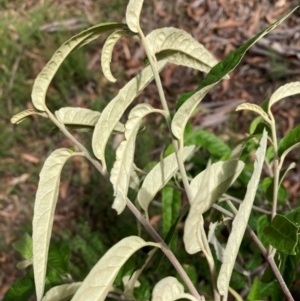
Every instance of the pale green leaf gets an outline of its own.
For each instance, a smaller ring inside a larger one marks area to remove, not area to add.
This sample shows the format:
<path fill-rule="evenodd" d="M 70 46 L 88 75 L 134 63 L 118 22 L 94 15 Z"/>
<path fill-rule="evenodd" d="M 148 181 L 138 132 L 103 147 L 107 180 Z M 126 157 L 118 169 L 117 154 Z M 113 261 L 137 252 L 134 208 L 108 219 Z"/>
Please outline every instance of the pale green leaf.
<path fill-rule="evenodd" d="M 184 30 L 171 27 L 157 29 L 151 32 L 146 38 L 147 43 L 150 49 L 153 54 L 160 53 L 157 57 L 167 58 L 169 62 L 185 66 L 194 68 L 204 72 L 209 72 L 211 68 L 217 64 L 218 62 L 208 50 L 188 33 Z"/>
<path fill-rule="evenodd" d="M 103 33 L 114 29 L 118 29 L 122 28 L 127 25 L 119 23 L 102 23 L 94 26 L 74 36 L 63 44 L 54 54 L 50 60 L 39 74 L 35 80 L 33 87 L 32 94 L 32 101 L 36 109 L 41 111 L 45 111 L 45 99 L 47 90 L 52 79 L 60 66 L 67 56 L 74 50 L 97 38 Z"/>
<path fill-rule="evenodd" d="M 127 6 L 126 13 L 126 22 L 131 31 L 138 33 L 140 28 L 140 16 L 143 3 L 143 0 L 130 0 Z"/>
<path fill-rule="evenodd" d="M 272 95 L 269 101 L 269 105 L 268 109 L 270 113 L 270 110 L 272 105 L 280 100 L 280 99 L 300 93 L 300 82 L 293 82 L 284 85 L 277 89 Z"/>
<path fill-rule="evenodd" d="M 49 116 L 44 112 L 40 112 L 34 109 L 27 109 L 29 110 L 25 110 L 15 115 L 11 118 L 11 123 L 16 124 L 18 124 L 24 120 L 29 116 L 34 115 L 39 115 L 46 118 Z"/>
<path fill-rule="evenodd" d="M 134 190 L 137 191 L 139 190 L 140 182 L 139 176 L 138 176 L 137 172 L 133 169 L 132 169 L 130 177 L 129 187 Z"/>
<path fill-rule="evenodd" d="M 12 244 L 13 248 L 19 252 L 24 258 L 28 260 L 32 259 L 33 254 L 32 245 L 32 240 L 31 236 L 27 233 L 25 233 L 21 239 L 17 241 Z"/>
<path fill-rule="evenodd" d="M 256 159 L 254 165 L 254 170 L 251 178 L 248 184 L 246 194 L 244 200 L 241 204 L 239 208 L 238 212 L 233 222 L 232 228 L 225 250 L 223 257 L 223 263 L 221 267 L 217 282 L 217 286 L 220 294 L 223 295 L 227 295 L 231 276 L 234 265 L 245 230 L 247 226 L 249 217 L 251 212 L 258 185 L 260 181 L 260 177 L 262 170 L 265 156 L 266 152 L 267 140 L 267 131 L 264 131 L 262 138 L 260 142 L 260 146 L 256 152 Z"/>
<path fill-rule="evenodd" d="M 198 175 L 191 181 L 190 186 L 192 193 L 191 207 L 187 218 L 185 222 L 183 239 L 184 241 L 186 251 L 190 254 L 194 254 L 201 250 L 202 241 L 200 237 L 199 226 L 203 221 L 202 214 L 206 212 L 215 202 L 235 181 L 243 169 L 245 164 L 241 161 L 237 160 L 231 160 L 233 161 L 218 162 L 210 166 Z"/>
<path fill-rule="evenodd" d="M 122 213 L 126 206 L 126 200 L 132 172 L 133 166 L 135 148 L 136 136 L 143 118 L 147 115 L 151 113 L 158 112 L 163 113 L 163 111 L 155 109 L 150 105 L 145 103 L 143 104 L 139 104 L 132 109 L 128 117 L 128 120 L 125 125 L 125 140 L 121 142 L 116 152 L 116 160 L 113 167 L 111 171 L 111 175 L 110 180 L 113 186 L 115 199 L 112 208 L 116 210 L 118 214 Z"/>
<path fill-rule="evenodd" d="M 33 258 L 34 274 L 37 298 L 38 301 L 42 300 L 44 289 L 47 264 L 48 252 L 53 223 L 54 213 L 57 201 L 59 191 L 60 175 L 62 169 L 66 161 L 71 157 L 77 155 L 81 155 L 81 153 L 77 153 L 65 148 L 60 148 L 62 149 L 55 150 L 46 160 L 40 173 L 40 178 L 34 206 L 33 227 L 32 241 L 33 243 Z"/>
<path fill-rule="evenodd" d="M 130 36 L 129 31 L 123 30 L 118 30 L 114 32 L 107 38 L 107 39 L 103 47 L 101 55 L 101 62 L 102 70 L 105 76 L 108 80 L 112 82 L 116 82 L 116 80 L 112 74 L 111 72 L 110 65 L 112 57 L 112 52 L 115 45 L 119 39 L 123 36 Z"/>
<path fill-rule="evenodd" d="M 33 262 L 32 257 L 31 259 L 27 259 L 22 261 L 17 264 L 17 268 L 20 269 L 24 269 L 33 264 Z"/>
<path fill-rule="evenodd" d="M 103 168 L 106 169 L 105 154 L 105 148 L 109 137 L 115 126 L 127 108 L 138 94 L 152 81 L 154 77 L 152 71 L 151 66 L 147 66 L 143 71 L 130 81 L 120 90 L 118 94 L 106 107 L 103 111 L 95 127 L 95 128 L 92 140 L 92 145 L 94 153 L 97 158 L 102 161 Z M 158 62 L 157 67 L 158 71 L 162 70 L 162 68 L 166 65 L 167 61 Z"/>
<path fill-rule="evenodd" d="M 146 242 L 139 237 L 135 236 L 131 236 L 123 239 L 116 244 L 105 253 L 105 254 L 92 269 L 83 282 L 81 286 L 71 300 L 72 301 L 81 301 L 85 300 L 92 301 L 101 301 L 105 299 L 112 286 L 115 279 L 118 273 L 121 268 L 131 255 L 141 248 L 147 246 L 152 246 L 159 247 L 159 245 L 155 243 L 150 242 Z"/>
<path fill-rule="evenodd" d="M 99 112 L 84 108 L 76 107 L 75 108 L 71 107 L 64 107 L 55 112 L 56 117 L 58 120 L 66 125 L 76 125 L 88 127 L 95 127 L 95 126 L 99 119 L 101 115 L 101 113 Z M 117 122 L 117 123 L 114 128 L 115 131 L 120 132 L 124 132 L 125 129 L 123 124 L 121 122 Z"/>
<path fill-rule="evenodd" d="M 60 285 L 52 288 L 47 292 L 42 300 L 43 301 L 68 301 L 76 292 L 79 288 L 81 286 L 82 282 L 78 282 L 76 283 L 72 283 Z"/>
<path fill-rule="evenodd" d="M 147 214 L 149 205 L 152 200 L 158 191 L 162 189 L 175 174 L 178 169 L 178 165 L 175 152 L 164 159 L 160 162 L 149 172 L 144 181 L 140 189 L 137 197 L 139 203 L 141 207 Z M 194 146 L 189 146 L 184 148 L 183 153 L 183 162 L 195 151 L 196 147 Z"/>
<path fill-rule="evenodd" d="M 259 106 L 255 104 L 249 103 L 242 103 L 244 104 L 240 104 L 236 109 L 236 111 L 243 110 L 249 110 L 255 112 L 261 116 L 264 120 L 270 124 L 271 124 L 271 121 L 267 113 Z"/>

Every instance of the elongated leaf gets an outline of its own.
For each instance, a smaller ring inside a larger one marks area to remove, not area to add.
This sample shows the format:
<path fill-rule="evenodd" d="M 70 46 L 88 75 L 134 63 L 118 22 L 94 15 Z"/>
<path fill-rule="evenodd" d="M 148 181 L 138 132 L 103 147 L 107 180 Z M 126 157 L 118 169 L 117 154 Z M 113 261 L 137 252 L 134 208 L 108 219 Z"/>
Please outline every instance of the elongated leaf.
<path fill-rule="evenodd" d="M 240 104 L 236 109 L 236 111 L 243 110 L 249 110 L 255 112 L 261 116 L 264 120 L 270 124 L 271 124 L 271 121 L 269 117 L 265 111 L 259 106 L 255 104 L 249 103 L 242 103 L 244 104 Z"/>
<path fill-rule="evenodd" d="M 105 154 L 105 148 L 109 137 L 112 131 L 117 123 L 120 119 L 126 109 L 134 99 L 153 79 L 153 74 L 150 66 L 148 66 L 139 74 L 129 82 L 120 90 L 118 94 L 106 107 L 103 111 L 95 127 L 92 141 L 92 145 L 94 153 L 97 158 L 102 161 L 103 168 L 106 169 Z M 162 61 L 157 64 L 158 71 L 162 70 L 162 68 L 166 65 L 167 61 Z"/>
<path fill-rule="evenodd" d="M 122 213 L 126 206 L 126 200 L 132 172 L 135 149 L 136 136 L 143 118 L 147 115 L 151 113 L 158 112 L 163 113 L 163 111 L 154 109 L 151 105 L 147 104 L 139 104 L 132 109 L 129 115 L 128 120 L 125 125 L 125 140 L 121 142 L 121 143 L 117 150 L 116 155 L 116 160 L 112 169 L 111 174 L 110 180 L 113 185 L 115 199 L 112 208 L 116 210 L 118 214 Z"/>
<path fill-rule="evenodd" d="M 65 284 L 51 288 L 45 295 L 42 301 L 68 301 L 74 295 L 81 285 L 82 283 L 80 282 L 75 283 Z"/>
<path fill-rule="evenodd" d="M 191 183 L 190 186 L 192 193 L 191 207 L 187 218 L 185 222 L 183 239 L 184 241 L 186 251 L 190 254 L 194 254 L 201 250 L 201 240 L 199 230 L 199 226 L 203 221 L 202 214 L 206 212 L 222 194 L 226 192 L 242 171 L 245 164 L 241 161 L 233 160 L 231 161 L 220 162 L 213 164 L 194 178 Z"/>
<path fill-rule="evenodd" d="M 281 215 L 277 214 L 271 222 L 271 225 L 266 227 L 263 231 L 264 236 L 271 245 L 278 250 L 286 254 L 296 255 L 295 248 L 298 242 L 298 227 L 294 224 L 287 218 Z"/>
<path fill-rule="evenodd" d="M 151 32 L 146 38 L 147 43 L 149 47 L 153 54 L 159 53 L 158 58 L 167 58 L 170 62 L 181 65 L 194 68 L 204 72 L 208 73 L 212 67 L 216 65 L 218 62 L 208 50 L 188 33 L 183 30 L 171 27 L 157 29 Z"/>
<path fill-rule="evenodd" d="M 259 135 L 251 135 L 247 137 L 238 141 L 236 147 L 232 150 L 231 155 L 231 159 L 234 160 L 238 160 L 240 157 L 245 146 L 248 142 L 254 138 L 261 136 Z"/>
<path fill-rule="evenodd" d="M 33 256 L 34 274 L 37 298 L 38 301 L 42 299 L 44 290 L 48 253 L 49 246 L 52 229 L 55 208 L 56 206 L 59 190 L 60 174 L 64 164 L 71 157 L 79 154 L 65 148 L 60 148 L 62 149 L 55 150 L 45 162 L 40 174 L 40 178 L 35 201 L 33 223 L 33 233 L 32 237 L 33 245 Z"/>
<path fill-rule="evenodd" d="M 112 74 L 111 72 L 110 65 L 112 56 L 112 52 L 115 45 L 119 39 L 123 36 L 129 36 L 129 31 L 123 30 L 118 30 L 114 32 L 107 38 L 107 39 L 103 47 L 101 55 L 101 62 L 102 70 L 105 76 L 108 80 L 112 82 L 116 82 L 116 80 Z"/>
<path fill-rule="evenodd" d="M 80 301 L 84 300 L 95 301 L 100 301 L 104 300 L 112 285 L 120 269 L 131 255 L 141 248 L 147 246 L 152 246 L 159 247 L 159 245 L 151 242 L 146 242 L 139 237 L 135 236 L 131 236 L 123 239 L 116 244 L 105 253 L 105 254 L 92 269 L 88 275 L 84 280 L 81 286 L 71 300 L 74 301 Z"/>
<path fill-rule="evenodd" d="M 251 178 L 248 184 L 246 194 L 244 200 L 240 206 L 237 214 L 233 221 L 232 230 L 229 237 L 225 250 L 223 257 L 223 263 L 221 267 L 217 281 L 217 285 L 219 293 L 226 296 L 228 292 L 229 284 L 232 272 L 234 265 L 243 236 L 248 223 L 249 218 L 259 182 L 265 156 L 267 143 L 267 133 L 268 132 L 264 131 L 262 138 L 260 142 L 260 146 L 256 152 L 256 156 L 257 160 L 254 164 L 254 170 Z"/>
<path fill-rule="evenodd" d="M 25 233 L 21 239 L 17 241 L 12 244 L 13 248 L 16 250 L 27 260 L 32 259 L 33 254 L 32 245 L 32 240 L 31 236 L 27 233 Z"/>
<path fill-rule="evenodd" d="M 71 52 L 79 47 L 83 46 L 85 43 L 95 39 L 103 33 L 114 29 L 123 28 L 127 25 L 119 23 L 103 23 L 94 26 L 74 36 L 63 44 L 54 54 L 50 60 L 39 74 L 35 80 L 33 87 L 32 94 L 32 101 L 36 109 L 43 111 L 45 110 L 45 98 L 48 87 L 50 83 L 56 72 L 64 60 Z"/>
<path fill-rule="evenodd" d="M 139 31 L 140 25 L 140 15 L 143 3 L 143 0 L 130 0 L 127 6 L 126 13 L 126 22 L 131 31 L 138 33 Z"/>
<path fill-rule="evenodd" d="M 44 112 L 40 112 L 36 110 L 32 109 L 27 109 L 29 110 L 25 110 L 15 115 L 11 118 L 11 123 L 15 124 L 19 124 L 20 123 L 28 117 L 32 115 L 39 115 L 46 118 L 49 116 Z"/>
<path fill-rule="evenodd" d="M 276 27 L 286 19 L 296 8 L 271 25 L 230 54 L 210 70 L 210 71 L 200 85 L 196 90 L 190 93 L 183 95 L 179 100 L 180 106 L 174 117 L 172 121 L 172 131 L 176 138 L 182 139 L 185 126 L 188 120 L 192 113 L 200 102 L 212 87 L 216 85 L 221 79 L 234 69 L 239 63 L 248 49 L 254 44 L 261 38 Z"/>
<path fill-rule="evenodd" d="M 299 146 L 300 144 L 300 125 L 298 125 L 298 126 L 288 132 L 285 137 L 284 137 L 279 141 L 278 148 L 278 152 L 279 156 L 285 155 L 293 149 Z"/>
<path fill-rule="evenodd" d="M 268 109 L 270 113 L 270 110 L 272 105 L 277 102 L 281 99 L 290 96 L 295 95 L 300 93 L 300 82 L 293 82 L 284 85 L 277 89 L 272 95 L 269 101 L 269 104 Z"/>
<path fill-rule="evenodd" d="M 141 187 L 137 197 L 140 205 L 143 210 L 147 213 L 148 211 L 148 207 L 150 203 L 158 191 L 162 189 L 175 174 L 178 169 L 178 165 L 175 153 L 173 153 L 160 162 L 149 172 L 144 181 Z M 189 146 L 184 148 L 183 153 L 183 158 L 184 162 L 195 150 L 197 148 L 194 146 Z"/>
<path fill-rule="evenodd" d="M 55 112 L 56 117 L 58 120 L 66 125 L 75 125 L 87 127 L 95 127 L 95 126 L 99 119 L 101 115 L 101 113 L 99 112 L 84 108 L 83 108 L 64 107 Z M 114 128 L 115 131 L 120 132 L 124 132 L 125 129 L 124 124 L 118 121 Z"/>

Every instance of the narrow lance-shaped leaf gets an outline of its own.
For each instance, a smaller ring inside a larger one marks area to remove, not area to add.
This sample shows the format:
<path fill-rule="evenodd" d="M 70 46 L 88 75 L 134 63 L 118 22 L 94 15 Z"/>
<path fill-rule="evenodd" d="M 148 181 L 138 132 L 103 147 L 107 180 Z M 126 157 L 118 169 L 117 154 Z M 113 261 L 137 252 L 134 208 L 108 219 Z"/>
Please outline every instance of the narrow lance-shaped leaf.
<path fill-rule="evenodd" d="M 33 262 L 34 274 L 37 298 L 38 301 L 42 300 L 44 289 L 47 264 L 48 252 L 53 223 L 54 213 L 57 201 L 59 189 L 60 175 L 62 169 L 66 161 L 71 157 L 77 155 L 81 155 L 81 153 L 76 153 L 66 148 L 62 148 L 54 151 L 46 160 L 40 174 L 40 178 L 35 201 L 33 221 L 33 232 L 32 236 L 33 246 Z"/>
<path fill-rule="evenodd" d="M 66 125 L 73 126 L 94 127 L 98 121 L 101 115 L 101 113 L 99 112 L 84 108 L 72 107 L 64 107 L 55 112 L 56 118 L 61 122 Z M 125 129 L 123 124 L 121 122 L 117 122 L 117 123 L 114 128 L 115 131 L 120 132 L 124 132 Z"/>
<path fill-rule="evenodd" d="M 117 150 L 116 155 L 116 160 L 112 169 L 111 174 L 110 180 L 113 185 L 115 199 L 112 208 L 116 210 L 118 214 L 122 213 L 126 206 L 126 199 L 133 167 L 135 148 L 136 136 L 143 118 L 147 115 L 151 113 L 158 112 L 163 113 L 163 111 L 154 109 L 151 105 L 147 104 L 139 104 L 132 109 L 129 115 L 128 120 L 125 125 L 125 140 L 121 142 Z"/>
<path fill-rule="evenodd" d="M 270 124 L 271 124 L 271 121 L 269 117 L 265 111 L 259 106 L 255 104 L 249 103 L 242 103 L 244 104 L 240 104 L 236 109 L 236 111 L 243 110 L 249 110 L 255 112 L 261 116 L 264 120 Z"/>
<path fill-rule="evenodd" d="M 240 206 L 237 214 L 233 221 L 232 230 L 229 237 L 223 256 L 223 261 L 217 281 L 218 292 L 222 295 L 227 295 L 231 276 L 234 265 L 242 239 L 244 235 L 248 222 L 249 217 L 251 212 L 257 189 L 258 185 L 260 181 L 260 177 L 263 166 L 266 151 L 267 141 L 268 136 L 266 131 L 264 131 L 262 138 L 260 142 L 260 146 L 256 152 L 256 159 L 254 165 L 254 170 L 251 178 L 248 184 L 246 194 L 244 200 Z"/>
<path fill-rule="evenodd" d="M 39 115 L 46 118 L 49 116 L 44 112 L 40 112 L 34 109 L 27 109 L 29 110 L 25 110 L 15 115 L 11 118 L 11 123 L 16 124 L 18 124 L 24 120 L 28 117 L 32 115 Z"/>
<path fill-rule="evenodd" d="M 281 99 L 290 96 L 295 95 L 300 93 L 300 82 L 293 82 L 284 85 L 277 89 L 272 95 L 269 101 L 268 111 L 270 112 L 271 108 L 272 105 L 277 102 Z"/>
<path fill-rule="evenodd" d="M 286 19 L 296 8 L 271 25 L 230 54 L 210 70 L 210 71 L 197 89 L 191 93 L 185 94 L 178 101 L 181 105 L 175 115 L 172 121 L 172 131 L 176 138 L 182 139 L 185 126 L 188 120 L 192 113 L 203 98 L 210 89 L 214 86 L 225 76 L 235 68 L 239 63 L 248 49 L 254 44 L 261 38 L 276 27 Z"/>
<path fill-rule="evenodd" d="M 115 126 L 122 116 L 127 108 L 138 94 L 153 80 L 153 73 L 150 66 L 148 66 L 139 74 L 129 82 L 120 90 L 118 94 L 106 107 L 103 111 L 95 127 L 92 142 L 93 151 L 95 155 L 98 159 L 102 161 L 103 168 L 106 169 L 105 154 L 105 148 L 109 137 Z M 157 64 L 158 71 L 162 70 L 162 68 L 166 65 L 167 61 L 162 61 Z"/>
<path fill-rule="evenodd" d="M 242 171 L 245 165 L 242 161 L 232 160 L 233 161 L 218 162 L 210 166 L 194 178 L 191 183 L 190 186 L 192 193 L 191 207 L 187 218 L 185 222 L 183 241 L 184 241 L 186 251 L 190 254 L 194 254 L 201 250 L 202 242 L 199 230 L 200 224 L 203 223 L 203 219 L 202 215 L 210 208 L 221 195 L 227 191 L 227 190 L 237 178 Z"/>
<path fill-rule="evenodd" d="M 57 286 L 56 286 L 52 288 L 47 292 L 42 300 L 43 301 L 65 301 L 70 300 L 70 299 L 76 292 L 79 288 L 81 286 L 82 282 L 77 282 L 75 283 L 70 283 Z"/>
<path fill-rule="evenodd" d="M 95 39 L 103 33 L 114 29 L 123 28 L 127 26 L 125 24 L 117 23 L 102 23 L 94 26 L 74 36 L 63 44 L 54 54 L 50 60 L 39 74 L 35 80 L 33 87 L 32 94 L 32 102 L 37 110 L 44 111 L 46 106 L 45 101 L 46 93 L 49 85 L 56 72 L 66 57 L 76 48 L 83 46 L 87 41 L 89 42 L 94 39 Z"/>
<path fill-rule="evenodd" d="M 116 80 L 112 74 L 111 72 L 110 65 L 112 57 L 112 52 L 115 45 L 119 39 L 123 36 L 129 36 L 131 32 L 124 30 L 118 30 L 114 32 L 107 38 L 102 50 L 101 57 L 101 62 L 102 70 L 105 76 L 108 80 L 112 82 L 116 82 Z"/>
<path fill-rule="evenodd" d="M 285 155 L 288 153 L 293 149 L 299 146 L 300 146 L 300 125 L 298 125 L 298 126 L 291 130 L 279 141 L 278 148 L 278 152 L 279 156 Z"/>
<path fill-rule="evenodd" d="M 126 22 L 131 31 L 138 33 L 140 28 L 140 15 L 143 3 L 143 0 L 130 0 L 127 6 L 126 13 Z"/>
<path fill-rule="evenodd" d="M 158 54 L 157 56 L 159 59 L 164 58 L 168 59 L 169 62 L 185 66 L 194 68 L 204 72 L 208 73 L 212 67 L 216 65 L 218 62 L 208 50 L 188 33 L 183 30 L 171 27 L 167 27 L 154 30 L 146 37 L 146 41 L 150 49 L 153 54 Z"/>
<path fill-rule="evenodd" d="M 107 251 L 105 254 L 92 269 L 83 282 L 81 286 L 77 291 L 71 301 L 80 301 L 84 300 L 95 301 L 101 301 L 105 299 L 112 286 L 115 279 L 119 271 L 131 255 L 141 248 L 147 246 L 152 246 L 159 247 L 159 244 L 154 243 L 150 242 L 146 242 L 139 237 L 135 236 L 127 237 L 120 241 Z"/>
<path fill-rule="evenodd" d="M 143 210 L 148 214 L 148 207 L 150 203 L 158 191 L 162 189 L 175 174 L 178 169 L 178 165 L 175 152 L 160 162 L 149 172 L 144 181 L 141 187 L 137 197 L 140 205 Z M 184 148 L 183 153 L 183 159 L 184 161 L 195 151 L 196 147 L 194 146 L 189 146 Z"/>

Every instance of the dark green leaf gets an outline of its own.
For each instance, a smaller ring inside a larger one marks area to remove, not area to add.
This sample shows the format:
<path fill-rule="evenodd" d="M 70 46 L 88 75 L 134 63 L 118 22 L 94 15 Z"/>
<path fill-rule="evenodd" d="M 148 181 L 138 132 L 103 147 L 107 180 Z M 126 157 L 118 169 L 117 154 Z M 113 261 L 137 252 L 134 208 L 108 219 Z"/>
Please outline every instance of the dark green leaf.
<path fill-rule="evenodd" d="M 264 192 L 265 192 L 267 200 L 271 203 L 273 203 L 273 195 L 274 195 L 273 191 L 274 179 L 272 179 L 268 177 L 267 177 L 263 180 L 263 184 L 262 184 Z M 282 185 L 281 184 L 278 190 L 278 195 L 277 200 L 279 204 L 283 204 L 285 203 L 288 196 L 287 192 L 284 186 Z"/>
<path fill-rule="evenodd" d="M 69 272 L 69 265 L 70 253 L 69 246 L 63 241 L 59 242 L 51 243 L 49 248 L 48 261 L 48 266 L 54 269 L 59 273 L 62 275 L 68 274 Z"/>
<path fill-rule="evenodd" d="M 277 214 L 271 222 L 271 225 L 266 227 L 263 231 L 264 236 L 271 245 L 278 250 L 286 254 L 296 255 L 295 248 L 298 242 L 298 227 L 285 217 Z"/>
<path fill-rule="evenodd" d="M 13 248 L 19 252 L 25 259 L 32 259 L 33 254 L 32 245 L 32 240 L 31 236 L 27 233 L 25 233 L 23 237 L 19 240 L 15 242 L 12 244 Z"/>
<path fill-rule="evenodd" d="M 300 125 L 299 125 L 287 133 L 285 137 L 284 137 L 279 141 L 278 148 L 278 153 L 280 157 L 285 151 L 290 150 L 300 145 Z"/>
<path fill-rule="evenodd" d="M 264 229 L 270 225 L 270 218 L 266 215 L 261 215 L 258 220 L 257 223 L 257 233 L 258 237 L 266 249 L 269 247 L 269 244 L 263 233 Z"/>
<path fill-rule="evenodd" d="M 298 226 L 300 226 L 300 207 L 297 208 L 285 215 L 290 221 Z"/>

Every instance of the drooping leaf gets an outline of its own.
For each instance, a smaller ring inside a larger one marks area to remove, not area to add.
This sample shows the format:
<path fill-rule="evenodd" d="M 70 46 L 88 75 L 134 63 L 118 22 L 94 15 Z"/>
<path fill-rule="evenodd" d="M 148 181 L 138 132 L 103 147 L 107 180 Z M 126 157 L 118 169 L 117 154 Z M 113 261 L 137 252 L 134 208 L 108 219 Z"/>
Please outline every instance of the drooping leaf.
<path fill-rule="evenodd" d="M 185 222 L 183 239 L 184 241 L 186 251 L 190 254 L 194 254 L 201 250 L 201 240 L 199 230 L 200 223 L 203 223 L 203 219 L 202 214 L 206 212 L 222 194 L 226 192 L 242 171 L 245 165 L 242 161 L 232 160 L 233 161 L 218 162 L 210 166 L 195 177 L 190 183 L 190 187 L 192 194 L 191 207 L 187 218 Z"/>
<path fill-rule="evenodd" d="M 57 286 L 56 286 L 52 288 L 47 292 L 42 300 L 43 301 L 68 301 L 76 292 L 79 288 L 81 286 L 82 282 L 77 282 L 75 283 L 70 283 Z"/>
<path fill-rule="evenodd" d="M 184 30 L 171 27 L 167 27 L 154 30 L 146 37 L 146 41 L 150 49 L 153 54 L 157 54 L 158 59 L 166 58 L 169 62 L 185 66 L 194 68 L 204 72 L 209 72 L 211 68 L 217 64 L 218 62 L 210 52 L 201 44 L 196 40 L 188 33 Z"/>
<path fill-rule="evenodd" d="M 228 293 L 229 284 L 232 272 L 234 265 L 243 236 L 248 223 L 249 218 L 259 182 L 265 156 L 268 136 L 266 131 L 264 131 L 262 138 L 260 142 L 260 146 L 256 152 L 256 160 L 254 164 L 254 170 L 251 178 L 248 184 L 246 194 L 244 200 L 240 206 L 237 214 L 234 219 L 231 232 L 227 243 L 223 257 L 223 263 L 221 267 L 217 281 L 217 286 L 220 294 L 226 296 Z"/>
<path fill-rule="evenodd" d="M 123 36 L 129 36 L 131 32 L 124 30 L 118 30 L 114 32 L 107 38 L 102 50 L 101 57 L 101 62 L 102 70 L 105 76 L 108 80 L 112 82 L 116 82 L 116 80 L 112 74 L 111 72 L 110 65 L 112 57 L 112 52 L 115 45 L 119 39 Z"/>
<path fill-rule="evenodd" d="M 126 24 L 116 23 L 103 23 L 94 26 L 74 36 L 64 43 L 54 54 L 50 60 L 39 74 L 35 80 L 33 87 L 32 94 L 32 102 L 36 109 L 41 111 L 45 111 L 45 98 L 48 87 L 52 79 L 60 66 L 67 56 L 74 50 L 99 37 L 103 33 L 114 29 L 118 29 L 126 27 Z"/>
<path fill-rule="evenodd" d="M 153 79 L 153 74 L 150 66 L 147 66 L 143 71 L 130 81 L 120 90 L 118 94 L 106 107 L 103 111 L 95 127 L 92 142 L 93 151 L 95 155 L 98 159 L 102 161 L 103 168 L 106 169 L 105 154 L 105 148 L 109 137 L 111 133 L 115 126 L 122 116 L 126 109 L 134 99 Z M 167 61 L 158 62 L 157 67 L 158 71 L 162 70 L 162 68 L 166 65 Z"/>
<path fill-rule="evenodd" d="M 54 242 L 50 243 L 50 245 L 48 255 L 48 266 L 49 266 L 54 269 L 61 275 L 65 275 L 69 273 L 70 249 L 68 245 L 65 241 L 61 240 L 63 241 L 58 242 Z"/>
<path fill-rule="evenodd" d="M 286 84 L 277 89 L 272 95 L 269 101 L 268 111 L 270 112 L 272 105 L 279 101 L 281 99 L 290 96 L 295 95 L 300 93 L 300 82 L 293 82 Z"/>
<path fill-rule="evenodd" d="M 29 110 L 25 110 L 15 115 L 11 118 L 11 123 L 15 124 L 19 124 L 20 123 L 24 120 L 29 116 L 34 115 L 39 115 L 46 118 L 49 116 L 44 112 L 40 112 L 34 109 L 27 109 Z"/>
<path fill-rule="evenodd" d="M 31 236 L 27 233 L 25 233 L 21 239 L 17 241 L 12 244 L 13 248 L 16 250 L 27 260 L 32 259 L 33 253 L 32 244 L 32 240 Z"/>
<path fill-rule="evenodd" d="M 105 254 L 92 269 L 85 279 L 80 287 L 77 291 L 74 296 L 71 300 L 74 301 L 88 300 L 91 301 L 101 301 L 105 299 L 107 294 L 111 288 L 114 281 L 120 269 L 131 255 L 141 248 L 147 246 L 152 246 L 159 247 L 159 245 L 151 242 L 146 242 L 139 237 L 135 236 L 131 236 L 123 239 L 116 244 L 105 253 Z"/>
<path fill-rule="evenodd" d="M 195 91 L 186 94 L 181 97 L 178 102 L 181 105 L 177 111 L 172 121 L 172 132 L 177 139 L 182 139 L 185 126 L 188 120 L 192 113 L 200 102 L 208 92 L 212 88 L 225 76 L 235 68 L 239 63 L 248 49 L 254 44 L 261 38 L 276 27 L 292 14 L 296 8 L 277 21 L 272 24 L 264 30 L 234 51 L 225 58 L 215 66 L 213 67 L 199 86 Z"/>
<path fill-rule="evenodd" d="M 296 167 L 296 163 L 294 162 L 292 162 L 286 169 L 282 169 L 280 172 L 279 183 L 279 185 L 281 185 L 287 174 L 290 170 L 295 168 Z"/>
<path fill-rule="evenodd" d="M 126 200 L 132 172 L 133 166 L 134 157 L 136 140 L 136 136 L 143 118 L 147 115 L 151 113 L 158 112 L 163 113 L 163 111 L 155 109 L 150 105 L 144 103 L 136 106 L 132 109 L 128 117 L 128 120 L 125 125 L 125 140 L 121 142 L 117 150 L 116 155 L 116 160 L 112 169 L 111 174 L 110 180 L 113 185 L 115 199 L 112 208 L 116 210 L 118 214 L 122 213 L 126 206 Z"/>
<path fill-rule="evenodd" d="M 99 112 L 84 108 L 64 107 L 55 112 L 55 115 L 58 120 L 66 125 L 71 126 L 95 127 L 95 126 L 99 119 L 101 115 L 101 113 Z M 114 128 L 114 132 L 115 131 L 123 133 L 125 129 L 124 124 L 118 121 Z"/>
<path fill-rule="evenodd" d="M 140 15 L 143 3 L 143 0 L 130 0 L 127 6 L 126 11 L 126 22 L 131 31 L 138 33 L 140 28 Z"/>
<path fill-rule="evenodd" d="M 255 104 L 251 103 L 242 103 L 244 104 L 240 104 L 236 109 L 236 111 L 243 110 L 249 110 L 254 112 L 260 115 L 267 123 L 271 124 L 271 121 L 268 115 L 263 110 L 261 107 Z"/>
<path fill-rule="evenodd" d="M 149 172 L 144 181 L 140 189 L 137 197 L 139 203 L 141 207 L 147 214 L 149 205 L 152 200 L 158 191 L 162 189 L 175 174 L 178 169 L 178 165 L 175 152 L 164 159 L 160 162 Z M 183 160 L 185 161 L 195 150 L 195 146 L 189 146 L 184 148 L 183 153 Z"/>
<path fill-rule="evenodd" d="M 64 164 L 70 157 L 80 154 L 65 148 L 61 148 L 54 151 L 46 160 L 41 171 L 39 183 L 35 201 L 33 223 L 33 232 L 32 236 L 33 246 L 33 256 L 34 274 L 37 297 L 38 301 L 42 299 L 44 290 L 48 253 L 49 246 L 52 229 L 55 208 L 56 206 L 59 190 L 60 174 Z"/>
<path fill-rule="evenodd" d="M 278 155 L 281 156 L 284 154 L 286 155 L 289 152 L 293 149 L 300 146 L 300 124 L 293 129 L 288 132 L 279 142 L 278 147 Z"/>
<path fill-rule="evenodd" d="M 296 255 L 295 248 L 298 242 L 298 227 L 285 217 L 281 215 L 277 214 L 273 219 L 270 226 L 266 227 L 263 232 L 265 237 L 272 246 L 278 250 L 286 254 Z"/>

